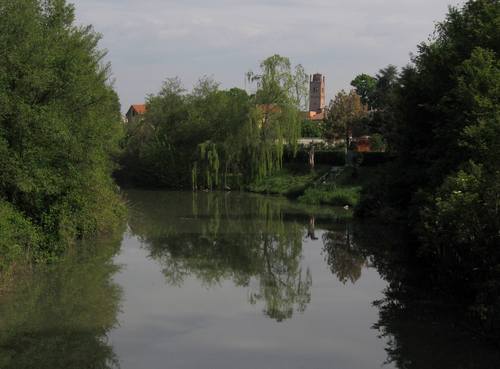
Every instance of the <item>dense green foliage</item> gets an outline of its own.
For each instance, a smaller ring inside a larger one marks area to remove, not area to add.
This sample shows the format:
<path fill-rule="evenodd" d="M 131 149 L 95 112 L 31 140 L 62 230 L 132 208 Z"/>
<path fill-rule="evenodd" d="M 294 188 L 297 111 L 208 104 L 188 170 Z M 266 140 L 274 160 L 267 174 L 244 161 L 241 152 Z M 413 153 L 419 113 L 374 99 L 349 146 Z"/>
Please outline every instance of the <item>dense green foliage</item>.
<path fill-rule="evenodd" d="M 359 213 L 397 214 L 404 217 L 415 231 L 422 244 L 421 250 L 436 264 L 437 276 L 448 283 L 455 282 L 461 293 L 454 289 L 449 290 L 457 296 L 464 296 L 475 314 L 489 327 L 500 327 L 498 318 L 500 281 L 500 207 L 500 154 L 498 140 L 500 132 L 500 64 L 498 56 L 500 49 L 500 3 L 496 0 L 467 1 L 461 9 L 451 8 L 446 20 L 437 26 L 434 38 L 430 42 L 421 44 L 412 64 L 403 70 L 398 79 L 392 100 L 386 107 L 390 112 L 384 122 L 388 131 L 388 146 L 398 157 L 377 183 L 366 191 Z"/>
<path fill-rule="evenodd" d="M 218 84 L 207 78 L 201 79 L 192 92 L 186 93 L 178 79 L 168 79 L 159 94 L 150 96 L 147 102 L 147 112 L 143 118 L 135 120 L 127 125 L 127 151 L 123 161 L 125 171 L 132 182 L 144 185 L 174 188 L 210 189 L 232 187 L 240 187 L 256 178 L 261 178 L 280 169 L 282 165 L 285 145 L 294 146 L 300 134 L 300 106 L 304 104 L 304 86 L 307 80 L 300 65 L 292 71 L 290 61 L 286 58 L 276 55 L 262 61 L 260 74 L 249 73 L 249 79 L 257 84 L 256 94 L 250 96 L 241 89 L 220 90 Z"/>
<path fill-rule="evenodd" d="M 368 113 L 354 125 L 352 133 L 356 137 L 368 134 L 371 138 L 372 151 L 384 151 L 387 147 L 386 137 L 390 136 L 392 132 L 394 120 L 394 110 L 395 100 L 397 95 L 396 91 L 398 86 L 398 69 L 394 65 L 390 65 L 380 70 L 375 76 L 364 74 L 357 75 L 351 83 L 355 91 L 361 98 L 362 103 L 368 108 Z"/>
<path fill-rule="evenodd" d="M 305 120 L 302 122 L 301 131 L 301 137 L 306 138 L 319 138 L 323 137 L 324 133 L 324 125 L 322 121 Z"/>
<path fill-rule="evenodd" d="M 239 157 L 241 148 L 232 144 L 246 139 L 244 133 L 250 124 L 250 118 L 253 113 L 250 97 L 243 90 L 233 89 L 226 91 L 219 90 L 218 84 L 210 79 L 203 78 L 190 94 L 186 94 L 178 79 L 168 79 L 164 84 L 160 93 L 149 97 L 147 104 L 148 110 L 143 118 L 127 123 L 127 141 L 126 152 L 123 162 L 126 172 L 132 175 L 131 181 L 138 184 L 176 188 L 191 188 L 192 181 L 211 188 L 228 181 L 233 172 L 243 172 L 247 174 L 248 169 Z"/>
<path fill-rule="evenodd" d="M 102 64 L 104 54 L 96 47 L 100 37 L 89 27 L 76 26 L 73 7 L 66 4 L 64 0 L 1 0 L 0 6 L 0 110 L 0 227 L 2 234 L 0 259 L 8 260 L 14 256 L 30 252 L 36 257 L 49 257 L 59 248 L 78 237 L 87 237 L 113 227 L 121 211 L 121 205 L 110 175 L 112 169 L 111 156 L 116 154 L 121 131 L 118 99 L 109 82 L 109 66 Z"/>
<path fill-rule="evenodd" d="M 331 102 L 328 110 L 328 114 L 325 121 L 325 137 L 329 140 L 344 140 L 344 142 L 346 149 L 350 146 L 352 134 L 355 128 L 367 114 L 367 107 L 362 103 L 362 99 L 354 90 L 349 93 L 342 90 L 335 97 Z"/>
<path fill-rule="evenodd" d="M 13 208 L 11 204 L 3 201 L 0 204 L 0 256 L 0 270 L 4 271 L 10 266 L 25 257 L 32 247 L 38 245 L 41 236 L 39 230 L 20 213 Z M 3 275 L 4 279 L 8 276 Z"/>

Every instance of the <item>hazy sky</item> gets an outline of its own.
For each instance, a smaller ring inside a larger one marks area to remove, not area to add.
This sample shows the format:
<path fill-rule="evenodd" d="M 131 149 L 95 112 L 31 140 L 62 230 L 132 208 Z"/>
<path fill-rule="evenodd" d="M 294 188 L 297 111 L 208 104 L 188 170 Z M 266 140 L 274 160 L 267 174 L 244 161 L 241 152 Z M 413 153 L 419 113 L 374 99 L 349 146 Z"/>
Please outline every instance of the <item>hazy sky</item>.
<path fill-rule="evenodd" d="M 68 0 L 75 3 L 78 23 L 91 24 L 104 36 L 100 46 L 109 51 L 108 60 L 112 63 L 115 86 L 120 96 L 123 112 L 130 104 L 143 102 L 147 94 L 157 92 L 166 77 L 179 76 L 188 89 L 203 75 L 211 75 L 225 87 L 244 87 L 244 75 L 249 69 L 256 70 L 260 61 L 276 53 L 290 57 L 294 64 L 301 63 L 308 73 L 320 72 L 327 76 L 327 100 L 339 89 L 347 88 L 354 76 L 362 72 L 374 74 L 381 68 L 389 64 L 404 66 L 419 42 L 426 40 L 433 30 L 435 22 L 444 19 L 448 5 L 458 5 L 464 1 L 454 0 L 187 0 Z"/>

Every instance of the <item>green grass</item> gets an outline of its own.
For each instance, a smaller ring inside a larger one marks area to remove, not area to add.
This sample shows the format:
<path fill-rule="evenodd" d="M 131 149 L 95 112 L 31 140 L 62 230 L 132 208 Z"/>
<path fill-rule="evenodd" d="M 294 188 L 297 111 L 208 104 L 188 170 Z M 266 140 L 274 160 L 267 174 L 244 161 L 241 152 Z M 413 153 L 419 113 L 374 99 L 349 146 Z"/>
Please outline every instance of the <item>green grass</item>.
<path fill-rule="evenodd" d="M 377 169 L 370 167 L 362 167 L 355 170 L 351 168 L 340 168 L 339 174 L 330 177 L 322 183 L 318 183 L 319 178 L 330 170 L 330 167 L 323 166 L 316 169 L 314 173 L 309 172 L 305 167 L 299 169 L 292 167 L 288 167 L 273 175 L 255 182 L 248 186 L 248 191 L 257 193 L 283 195 L 292 198 L 297 198 L 299 203 L 310 205 L 326 205 L 338 207 L 348 206 L 352 209 L 359 203 L 362 189 L 365 185 L 369 183 L 373 175 Z"/>
<path fill-rule="evenodd" d="M 309 186 L 298 199 L 300 203 L 315 205 L 346 206 L 353 208 L 359 203 L 362 189 L 365 185 L 369 183 L 377 168 L 362 167 L 355 170 L 352 168 L 341 168 L 338 174 L 327 179 L 322 183 L 315 183 Z"/>
<path fill-rule="evenodd" d="M 248 186 L 247 190 L 250 192 L 265 194 L 273 194 L 286 196 L 295 198 L 303 194 L 306 189 L 313 184 L 316 179 L 327 170 L 325 167 L 319 167 L 313 172 L 306 170 L 298 170 L 292 167 L 288 167 L 281 170 L 275 174 L 256 181 Z"/>
<path fill-rule="evenodd" d="M 298 198 L 299 202 L 307 204 L 316 205 L 345 206 L 354 207 L 359 202 L 361 190 L 361 187 L 357 186 L 349 187 L 341 187 L 333 185 L 320 185 L 315 187 L 311 187 L 306 190 L 303 195 Z"/>
<path fill-rule="evenodd" d="M 317 183 L 308 187 L 305 191 L 303 195 L 298 198 L 299 202 L 315 205 L 345 206 L 354 207 L 359 203 L 363 186 L 370 182 L 376 168 L 361 167 L 356 170 L 350 168 L 342 169 L 340 173 L 333 178 L 329 178 L 323 183 Z"/>

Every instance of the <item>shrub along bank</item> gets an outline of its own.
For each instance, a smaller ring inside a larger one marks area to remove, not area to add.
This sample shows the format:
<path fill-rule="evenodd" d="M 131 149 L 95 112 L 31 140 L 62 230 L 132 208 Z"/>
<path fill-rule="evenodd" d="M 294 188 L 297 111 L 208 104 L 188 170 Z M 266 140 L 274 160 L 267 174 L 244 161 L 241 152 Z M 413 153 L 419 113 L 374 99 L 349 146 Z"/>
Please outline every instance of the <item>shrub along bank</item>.
<path fill-rule="evenodd" d="M 345 152 L 334 149 L 330 150 L 323 148 L 319 148 L 315 150 L 315 164 L 321 166 L 345 166 Z M 393 154 L 382 152 L 367 152 L 365 153 L 359 153 L 359 161 L 362 166 L 377 166 L 391 162 L 395 158 Z M 292 150 L 286 150 L 284 156 L 284 162 L 297 165 L 305 165 L 309 160 L 309 148 L 301 148 L 294 154 Z"/>

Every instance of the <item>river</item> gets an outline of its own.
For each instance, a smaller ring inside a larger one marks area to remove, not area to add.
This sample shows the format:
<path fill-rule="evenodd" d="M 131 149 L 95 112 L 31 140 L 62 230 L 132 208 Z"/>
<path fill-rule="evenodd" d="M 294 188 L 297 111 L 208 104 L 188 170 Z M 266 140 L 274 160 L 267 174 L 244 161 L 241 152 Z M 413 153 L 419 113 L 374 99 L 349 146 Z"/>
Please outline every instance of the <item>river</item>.
<path fill-rule="evenodd" d="M 12 291 L 0 298 L 0 368 L 74 369 L 112 368 L 135 369 L 192 369 L 196 368 L 219 369 L 337 369 L 393 368 L 488 369 L 499 367 L 499 352 L 476 341 L 443 318 L 386 299 L 397 284 L 398 267 L 387 260 L 387 246 L 400 242 L 393 231 L 376 226 L 351 223 L 347 210 L 321 207 L 305 207 L 280 198 L 238 193 L 199 193 L 132 190 L 125 193 L 130 209 L 130 217 L 122 232 L 72 249 L 62 261 L 53 265 L 36 267 L 17 281 Z"/>

